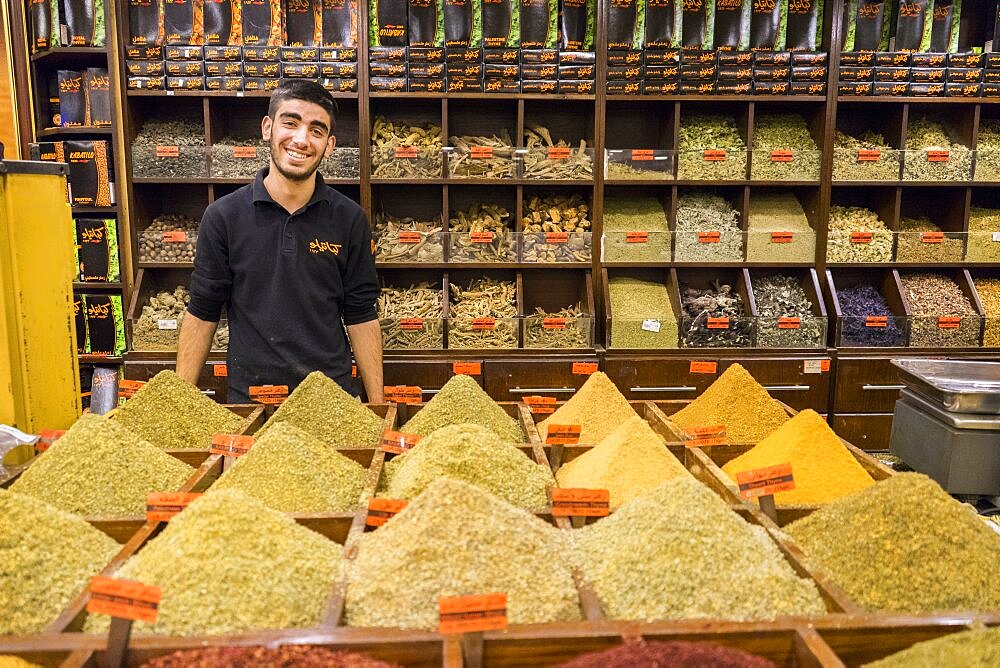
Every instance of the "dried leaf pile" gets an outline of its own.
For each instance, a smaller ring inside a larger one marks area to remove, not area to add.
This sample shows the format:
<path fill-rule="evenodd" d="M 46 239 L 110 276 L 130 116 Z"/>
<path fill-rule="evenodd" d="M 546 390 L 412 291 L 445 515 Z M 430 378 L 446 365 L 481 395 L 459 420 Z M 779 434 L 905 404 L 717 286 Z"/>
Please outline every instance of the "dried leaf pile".
<path fill-rule="evenodd" d="M 986 278 L 976 277 L 973 282 L 982 305 L 985 317 L 985 324 L 983 338 L 983 347 L 1000 347 L 1000 279 L 994 278 Z"/>
<path fill-rule="evenodd" d="M 909 346 L 914 347 L 975 347 L 979 344 L 980 319 L 975 308 L 955 280 L 942 274 L 905 272 L 900 274 L 905 299 L 909 307 L 911 319 Z M 957 327 L 942 326 L 941 316 L 961 318 Z"/>
<path fill-rule="evenodd" d="M 972 152 L 956 138 L 955 134 L 947 127 L 942 117 L 935 115 L 925 114 L 912 116 L 908 122 L 905 149 L 903 175 L 904 180 L 929 181 L 941 180 L 950 181 L 970 181 L 972 168 Z"/>
<path fill-rule="evenodd" d="M 813 315 L 813 304 L 802 285 L 799 278 L 793 275 L 769 274 L 753 278 L 752 287 L 758 312 L 757 325 L 757 347 L 768 348 L 799 348 L 822 347 L 826 341 L 826 318 Z M 787 319 L 798 319 L 792 323 Z"/>
<path fill-rule="evenodd" d="M 650 197 L 608 197 L 605 201 L 603 220 L 604 232 L 603 241 L 603 261 L 608 262 L 632 262 L 636 261 L 669 262 L 671 257 L 671 236 L 669 231 L 667 218 L 663 206 L 658 199 Z M 635 242 L 635 234 L 630 236 L 628 232 L 646 232 L 646 241 Z"/>
<path fill-rule="evenodd" d="M 754 324 L 748 305 L 744 303 L 743 297 L 733 285 L 713 280 L 708 288 L 696 288 L 683 283 L 679 284 L 681 305 L 683 312 L 680 326 L 681 342 L 684 347 L 747 347 L 753 344 Z"/>
<path fill-rule="evenodd" d="M 743 235 L 740 225 L 740 215 L 730 202 L 712 192 L 698 191 L 689 191 L 680 195 L 677 204 L 674 259 L 679 262 L 708 262 L 739 261 L 743 259 Z"/>
<path fill-rule="evenodd" d="M 460 374 L 452 377 L 431 400 L 403 425 L 402 432 L 426 436 L 443 427 L 460 424 L 474 424 L 492 430 L 504 443 L 519 443 L 525 441 L 525 437 L 517 421 L 506 413 L 503 408 L 493 401 L 471 376 Z"/>
<path fill-rule="evenodd" d="M 993 209 L 973 206 L 970 211 L 968 226 L 968 245 L 966 253 L 966 262 L 1000 262 L 1000 209 Z"/>
<path fill-rule="evenodd" d="M 796 114 L 763 114 L 755 117 L 753 135 L 751 163 L 751 180 L 772 180 L 817 181 L 820 177 L 820 164 L 821 152 L 811 134 L 804 118 Z M 775 152 L 791 152 L 791 160 L 787 159 L 787 154 L 779 154 Z"/>
<path fill-rule="evenodd" d="M 919 217 L 915 218 L 903 217 L 900 222 L 897 242 L 896 261 L 901 262 L 926 263 L 961 263 L 964 253 L 964 243 L 961 236 L 945 233 L 927 217 Z"/>
<path fill-rule="evenodd" d="M 815 254 L 816 235 L 810 224 L 802 205 L 792 192 L 758 192 L 754 191 L 751 196 L 748 215 L 747 262 L 813 262 Z M 791 233 L 790 240 L 787 235 L 774 233 Z"/>
<path fill-rule="evenodd" d="M 746 144 L 738 129 L 734 118 L 718 114 L 692 114 L 682 116 L 679 133 L 678 156 L 678 180 L 724 180 L 743 179 L 746 173 L 747 159 Z M 716 152 L 706 156 L 705 150 Z M 725 151 L 724 155 L 717 151 Z"/>
<path fill-rule="evenodd" d="M 582 427 L 579 442 L 583 444 L 597 444 L 612 433 L 620 424 L 630 418 L 639 416 L 608 376 L 602 372 L 598 371 L 590 375 L 582 387 L 567 401 L 548 417 L 537 425 L 540 437 L 544 441 L 548 432 L 548 426 L 554 424 L 563 425 L 578 424 Z"/>
<path fill-rule="evenodd" d="M 976 162 L 974 179 L 978 181 L 995 182 L 1000 180 L 1000 119 L 985 119 L 981 119 L 977 140 L 976 151 Z"/>
<path fill-rule="evenodd" d="M 834 156 L 833 181 L 898 181 L 900 177 L 901 153 L 888 144 L 883 135 L 875 131 L 866 130 L 858 138 L 837 129 L 834 142 Z"/>
<path fill-rule="evenodd" d="M 941 666 L 961 666 L 986 668 L 1000 664 L 1000 628 L 982 628 L 945 635 L 939 638 L 918 643 L 907 649 L 880 660 L 866 664 L 862 668 L 937 668 Z"/>
<path fill-rule="evenodd" d="M 135 176 L 144 177 L 187 178 L 208 177 L 209 173 L 205 145 L 205 134 L 203 122 L 193 115 L 188 118 L 178 118 L 174 120 L 149 119 L 144 122 L 132 143 L 132 169 Z M 178 152 L 177 156 L 157 155 L 157 147 L 177 146 Z"/>
<path fill-rule="evenodd" d="M 451 302 L 449 311 L 448 338 L 448 348 L 517 348 L 518 336 L 516 282 L 496 280 L 485 277 L 472 280 L 467 289 L 455 284 L 450 285 Z"/>
<path fill-rule="evenodd" d="M 865 262 L 882 263 L 891 262 L 893 257 L 893 233 L 874 211 L 861 207 L 847 206 L 832 206 L 829 213 L 827 257 L 827 262 L 841 262 L 856 263 Z"/>
<path fill-rule="evenodd" d="M 396 123 L 378 115 L 375 120 L 372 131 L 371 166 L 373 178 L 400 179 L 428 179 L 441 178 L 443 167 L 443 144 L 441 128 L 429 121 L 418 125 L 408 125 L 404 122 Z M 412 158 L 397 156 L 398 150 L 403 147 L 416 149 L 416 157 Z"/>
<path fill-rule="evenodd" d="M 382 336 L 382 345 L 385 350 L 406 349 L 439 349 L 443 347 L 443 290 L 432 288 L 428 283 L 422 283 L 406 288 L 382 287 L 377 304 Z"/>
<path fill-rule="evenodd" d="M 609 295 L 612 320 L 610 348 L 621 348 L 672 349 L 678 347 L 678 327 L 667 287 L 663 284 L 626 276 L 613 276 L 609 278 Z"/>

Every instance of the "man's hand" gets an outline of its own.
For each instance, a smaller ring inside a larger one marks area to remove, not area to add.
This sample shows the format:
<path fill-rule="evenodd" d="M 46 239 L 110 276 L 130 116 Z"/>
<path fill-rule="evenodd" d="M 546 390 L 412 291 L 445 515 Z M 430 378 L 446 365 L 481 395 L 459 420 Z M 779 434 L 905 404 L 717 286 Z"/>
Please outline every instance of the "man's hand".
<path fill-rule="evenodd" d="M 204 321 L 187 311 L 182 321 L 179 335 L 176 365 L 176 373 L 182 378 L 196 386 L 201 373 L 207 359 L 218 322 Z"/>
<path fill-rule="evenodd" d="M 363 381 L 369 403 L 380 403 L 384 402 L 383 391 L 382 348 L 381 329 L 378 320 L 372 320 L 368 322 L 346 326 L 347 331 L 361 377 Z"/>

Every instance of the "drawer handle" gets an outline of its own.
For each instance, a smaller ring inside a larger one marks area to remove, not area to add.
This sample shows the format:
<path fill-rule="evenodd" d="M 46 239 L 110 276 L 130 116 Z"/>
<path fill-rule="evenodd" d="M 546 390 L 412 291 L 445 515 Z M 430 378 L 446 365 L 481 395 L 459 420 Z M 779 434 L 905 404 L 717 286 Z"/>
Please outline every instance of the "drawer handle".
<path fill-rule="evenodd" d="M 764 389 L 770 391 L 807 391 L 811 389 L 811 387 L 807 385 L 776 385 L 772 386 L 764 386 Z"/>
<path fill-rule="evenodd" d="M 866 384 L 862 386 L 862 390 L 865 391 L 901 390 L 905 388 L 905 385 L 874 385 Z"/>
<path fill-rule="evenodd" d="M 546 393 L 550 393 L 571 394 L 576 392 L 577 388 L 524 388 L 516 387 L 508 390 L 511 394 L 523 394 Z"/>
<path fill-rule="evenodd" d="M 201 393 L 206 396 L 213 396 L 217 393 L 213 390 L 205 389 L 206 390 L 201 390 Z"/>
<path fill-rule="evenodd" d="M 638 393 L 645 392 L 692 392 L 697 391 L 697 387 L 687 386 L 651 387 L 638 386 L 640 387 L 631 387 L 629 391 Z"/>

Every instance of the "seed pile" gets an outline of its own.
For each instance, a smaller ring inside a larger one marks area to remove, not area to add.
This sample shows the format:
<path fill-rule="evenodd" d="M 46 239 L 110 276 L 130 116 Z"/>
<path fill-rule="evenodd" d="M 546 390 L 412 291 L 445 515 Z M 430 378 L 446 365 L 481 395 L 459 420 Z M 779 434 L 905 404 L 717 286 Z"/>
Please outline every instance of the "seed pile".
<path fill-rule="evenodd" d="M 784 410 L 750 374 L 740 364 L 731 364 L 703 393 L 684 408 L 670 416 L 670 421 L 683 431 L 700 427 L 725 425 L 728 442 L 733 443 L 758 443 L 789 420 Z"/>
<path fill-rule="evenodd" d="M 255 177 L 258 170 L 263 166 L 269 164 L 271 156 L 270 145 L 259 137 L 243 137 L 227 136 L 214 143 L 210 148 L 211 174 L 213 178 L 238 178 L 251 179 Z"/>
<path fill-rule="evenodd" d="M 608 517 L 573 533 L 584 578 L 593 585 L 608 618 L 648 620 L 707 618 L 738 620 L 764 620 L 787 615 L 823 614 L 826 608 L 813 582 L 797 576 L 763 528 L 748 524 L 711 491 L 687 475 L 667 481 L 648 494 L 632 501 Z"/>
<path fill-rule="evenodd" d="M 449 260 L 459 262 L 515 262 L 516 240 L 510 226 L 511 213 L 505 207 L 495 204 L 486 204 L 478 203 L 472 205 L 466 210 L 457 212 L 449 221 L 450 233 Z"/>
<path fill-rule="evenodd" d="M 450 284 L 451 306 L 449 313 L 448 348 L 516 348 L 518 344 L 517 299 L 515 282 L 498 280 L 485 277 L 472 280 L 467 289 L 455 284 Z"/>
<path fill-rule="evenodd" d="M 588 348 L 592 347 L 591 332 L 591 319 L 580 307 L 580 303 L 552 312 L 548 312 L 537 306 L 534 313 L 524 317 L 524 347 L 553 349 Z M 565 320 L 565 326 L 552 326 L 552 320 Z"/>
<path fill-rule="evenodd" d="M 899 346 L 905 344 L 905 333 L 899 321 L 878 289 L 872 285 L 859 284 L 838 290 L 838 301 L 842 315 L 840 326 L 841 341 L 842 345 L 868 347 Z M 872 318 L 885 318 L 885 326 L 873 326 Z"/>
<path fill-rule="evenodd" d="M 957 263 L 962 261 L 964 250 L 964 242 L 960 237 L 944 235 L 939 241 L 938 236 L 943 230 L 926 217 L 913 218 L 903 217 L 900 222 L 897 246 L 896 260 L 900 262 L 943 263 Z"/>
<path fill-rule="evenodd" d="M 1000 536 L 984 524 L 975 513 L 952 498 L 928 477 L 917 473 L 899 473 L 863 491 L 834 502 L 785 527 L 813 564 L 823 571 L 857 603 L 869 611 L 918 613 L 949 610 L 992 611 L 1000 608 L 1000 589 L 995 586 L 996 563 L 1000 555 Z"/>
<path fill-rule="evenodd" d="M 193 262 L 194 258 L 197 238 L 198 221 L 181 214 L 163 214 L 155 218 L 147 228 L 139 233 L 139 241 L 138 245 L 139 261 L 144 262 Z M 169 241 L 163 237 L 166 232 L 184 232 L 184 241 Z"/>
<path fill-rule="evenodd" d="M 710 666 L 721 668 L 775 668 L 775 664 L 768 660 L 738 649 L 708 642 L 671 641 L 673 642 L 645 642 L 624 644 L 607 650 L 591 652 L 577 657 L 570 661 L 560 664 L 558 668 L 597 668 L 635 666 L 670 666 L 674 668 L 704 668 Z"/>
<path fill-rule="evenodd" d="M 638 417 L 635 411 L 608 376 L 599 371 L 590 375 L 585 383 L 574 395 L 547 418 L 537 425 L 540 437 L 545 441 L 549 425 L 562 425 L 579 424 L 581 428 L 579 444 L 597 444 L 612 433 L 621 423 L 632 417 Z"/>
<path fill-rule="evenodd" d="M 754 118 L 754 125 L 751 162 L 751 178 L 755 180 L 778 180 L 811 181 L 820 179 L 820 159 L 821 153 L 811 134 L 804 118 L 796 114 L 763 114 Z M 791 161 L 786 157 L 778 152 L 791 152 Z"/>
<path fill-rule="evenodd" d="M 443 349 L 443 290 L 431 288 L 429 283 L 421 283 L 407 288 L 385 287 L 381 289 L 377 304 L 381 330 L 383 348 L 387 350 L 404 349 Z"/>
<path fill-rule="evenodd" d="M 832 206 L 829 211 L 827 262 L 849 262 L 853 263 L 868 262 L 891 262 L 893 257 L 893 234 L 875 212 L 862 207 L 847 206 Z"/>
<path fill-rule="evenodd" d="M 578 597 L 569 565 L 565 563 L 567 547 L 565 534 L 536 517 L 472 485 L 447 478 L 437 480 L 382 527 L 361 537 L 356 558 L 349 566 L 348 585 L 345 606 L 346 623 L 350 626 L 395 627 L 434 630 L 438 624 L 438 601 L 439 597 L 500 592 L 507 593 L 507 613 L 510 624 L 580 620 Z"/>
<path fill-rule="evenodd" d="M 53 621 L 68 604 L 118 551 L 120 546 L 113 540 L 80 518 L 28 496 L 0 488 L 0 563 L 4 564 L 0 576 L 0 635 L 37 633 Z"/>
<path fill-rule="evenodd" d="M 801 284 L 800 279 L 792 275 L 770 274 L 753 279 L 752 286 L 758 311 L 757 347 L 786 347 L 797 348 L 820 347 L 826 343 L 826 323 L 825 318 L 814 316 L 812 311 L 813 305 Z M 797 323 L 788 319 L 798 319 Z"/>
<path fill-rule="evenodd" d="M 968 226 L 968 245 L 965 259 L 970 262 L 1000 262 L 1000 210 L 973 206 L 970 211 Z"/>
<path fill-rule="evenodd" d="M 468 375 L 456 375 L 449 379 L 439 392 L 410 419 L 401 428 L 402 432 L 426 436 L 443 427 L 460 424 L 475 424 L 490 430 L 506 443 L 520 443 L 526 440 L 518 421 L 510 416 Z"/>
<path fill-rule="evenodd" d="M 945 275 L 925 273 L 901 273 L 900 277 L 911 316 L 910 347 L 976 347 L 979 342 L 980 320 L 975 309 L 957 283 Z M 958 328 L 947 326 L 939 319 L 943 316 L 961 317 Z"/>
<path fill-rule="evenodd" d="M 451 136 L 449 140 L 451 146 L 448 156 L 449 178 L 485 178 L 510 179 L 515 177 L 514 148 L 512 140 L 507 129 L 503 128 L 500 136 Z"/>
<path fill-rule="evenodd" d="M 669 231 L 667 218 L 662 205 L 656 198 L 648 197 L 629 198 L 623 197 L 607 197 L 603 217 L 604 234 L 603 239 L 603 258 L 604 262 L 635 261 L 665 262 L 671 259 L 671 236 Z M 646 232 L 645 241 L 636 241 L 636 235 L 628 232 Z"/>
<path fill-rule="evenodd" d="M 717 114 L 693 114 L 683 116 L 679 132 L 678 159 L 678 179 L 687 180 L 708 180 L 713 181 L 724 180 L 743 179 L 746 173 L 747 155 L 746 145 L 737 128 L 734 118 Z M 715 152 L 706 155 L 706 150 Z M 724 155 L 717 151 L 725 151 Z"/>
<path fill-rule="evenodd" d="M 614 510 L 652 490 L 667 480 L 688 474 L 681 462 L 667 449 L 662 438 L 640 416 L 634 416 L 621 423 L 616 429 L 593 448 L 559 468 L 555 478 L 560 487 L 571 488 L 608 489 L 610 496 L 610 508 Z"/>
<path fill-rule="evenodd" d="M 983 347 L 1000 347 L 1000 279 L 990 278 L 975 278 L 974 284 L 984 311 L 985 323 L 983 342 Z"/>
<path fill-rule="evenodd" d="M 866 664 L 862 668 L 937 668 L 941 666 L 961 666 L 986 668 L 1000 664 L 1000 628 L 990 628 L 965 631 L 918 643 L 907 649 L 880 660 Z"/>
<path fill-rule="evenodd" d="M 667 287 L 661 283 L 648 281 L 626 276 L 614 276 L 609 278 L 609 295 L 612 318 L 610 348 L 635 348 L 658 349 L 678 347 L 678 328 Z"/>
<path fill-rule="evenodd" d="M 160 372 L 120 407 L 113 419 L 140 437 L 161 448 L 169 449 L 210 448 L 212 435 L 222 433 L 238 433 L 242 426 L 243 418 L 205 396 L 195 387 L 169 369 Z"/>
<path fill-rule="evenodd" d="M 680 288 L 681 304 L 684 314 L 681 321 L 680 329 L 682 345 L 688 347 L 747 347 L 752 344 L 754 324 L 750 316 L 749 310 L 738 290 L 732 285 L 714 279 L 708 288 L 697 288 L 681 283 Z"/>
<path fill-rule="evenodd" d="M 312 627 L 319 623 L 341 564 L 342 546 L 295 523 L 292 519 L 237 490 L 222 490 L 196 499 L 115 573 L 115 577 L 139 581 L 163 589 L 156 624 L 136 622 L 132 632 L 174 635 L 221 635 L 255 630 Z M 105 632 L 109 617 L 90 615 L 85 624 L 85 632 Z"/>
<path fill-rule="evenodd" d="M 900 177 L 900 152 L 891 147 L 882 134 L 871 130 L 865 130 L 859 138 L 837 130 L 834 145 L 834 158 L 833 181 L 898 181 Z"/>
<path fill-rule="evenodd" d="M 372 131 L 371 162 L 372 177 L 377 178 L 410 179 L 428 179 L 441 178 L 443 167 L 443 145 L 441 128 L 431 122 L 409 125 L 405 122 L 395 123 L 379 115 L 375 120 Z M 415 157 L 406 157 L 412 154 L 404 149 L 415 149 Z"/>
<path fill-rule="evenodd" d="M 680 195 L 677 204 L 674 260 L 680 262 L 706 262 L 739 261 L 743 259 L 743 234 L 740 226 L 739 213 L 728 200 L 710 192 L 700 191 L 690 191 Z"/>
<path fill-rule="evenodd" d="M 151 119 L 144 122 L 132 143 L 133 175 L 141 177 L 193 178 L 198 177 L 208 177 L 208 166 L 206 154 L 203 122 L 192 118 L 179 118 L 175 120 L 168 120 Z M 176 155 L 162 149 L 176 146 L 178 150 Z"/>
<path fill-rule="evenodd" d="M 397 499 L 410 499 L 422 494 L 434 480 L 445 477 L 466 482 L 501 498 L 512 505 L 533 512 L 542 512 L 548 505 L 548 490 L 555 485 L 550 469 L 533 461 L 515 446 L 505 442 L 490 430 L 475 424 L 457 424 L 436 430 L 422 439 L 410 450 L 394 458 L 385 465 L 380 495 Z"/>
<path fill-rule="evenodd" d="M 872 478 L 847 449 L 821 416 L 810 408 L 799 413 L 757 444 L 750 450 L 722 466 L 723 471 L 735 481 L 737 473 L 786 463 L 791 464 L 796 489 L 775 494 L 775 501 L 778 506 L 809 504 L 824 504 L 864 489 L 874 484 Z"/>
<path fill-rule="evenodd" d="M 181 326 L 190 300 L 190 293 L 186 287 L 179 285 L 171 292 L 162 291 L 150 297 L 148 303 L 142 307 L 142 313 L 133 326 L 132 344 L 134 350 L 155 351 L 176 351 Z M 212 349 L 225 351 L 228 347 L 229 337 L 228 323 L 220 322 L 212 341 Z"/>
<path fill-rule="evenodd" d="M 374 446 L 380 441 L 383 428 L 383 420 L 356 398 L 344 391 L 337 383 L 317 370 L 308 375 L 280 406 L 257 433 L 259 438 L 277 423 L 287 422 L 300 429 L 327 446 Z"/>
<path fill-rule="evenodd" d="M 974 179 L 978 181 L 995 182 L 1000 180 L 1000 119 L 982 119 L 980 124 L 976 148 L 976 162 Z"/>
<path fill-rule="evenodd" d="M 385 262 L 442 262 L 444 258 L 444 247 L 443 226 L 439 219 L 420 220 L 413 217 L 398 217 L 380 210 L 376 215 L 374 228 L 375 254 L 376 261 Z"/>
<path fill-rule="evenodd" d="M 903 176 L 904 180 L 931 181 L 941 180 L 948 181 L 966 181 L 971 179 L 972 153 L 969 148 L 961 144 L 949 130 L 941 118 L 933 115 L 920 115 L 911 118 L 908 123 L 905 150 Z"/>
<path fill-rule="evenodd" d="M 748 216 L 747 260 L 751 262 L 812 262 L 815 254 L 816 235 L 810 224 L 801 204 L 794 194 L 789 192 L 753 192 L 750 201 Z"/>
<path fill-rule="evenodd" d="M 282 422 L 275 425 L 256 441 L 250 451 L 242 457 L 211 486 L 210 494 L 225 489 L 237 489 L 278 511 L 289 513 L 341 512 L 356 509 L 367 479 L 367 470 L 356 462 L 324 444 L 317 442 L 307 433 L 287 422 Z"/>
<path fill-rule="evenodd" d="M 176 651 L 168 655 L 155 658 L 143 664 L 143 668 L 271 668 L 279 666 L 283 668 L 306 668 L 322 666 L 326 668 L 398 668 L 398 664 L 387 663 L 359 653 L 330 649 L 322 646 L 290 645 L 274 647 L 206 647 L 197 649 Z"/>

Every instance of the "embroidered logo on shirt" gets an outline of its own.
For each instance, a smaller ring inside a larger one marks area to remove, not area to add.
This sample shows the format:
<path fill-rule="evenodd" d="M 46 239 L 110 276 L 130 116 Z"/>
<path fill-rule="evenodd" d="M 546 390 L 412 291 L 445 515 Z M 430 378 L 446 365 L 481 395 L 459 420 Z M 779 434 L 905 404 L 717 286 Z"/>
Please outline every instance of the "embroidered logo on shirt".
<path fill-rule="evenodd" d="M 340 250 L 342 245 L 341 245 L 315 239 L 309 243 L 309 249 L 311 253 L 322 253 L 327 252 L 333 255 L 339 255 Z"/>

